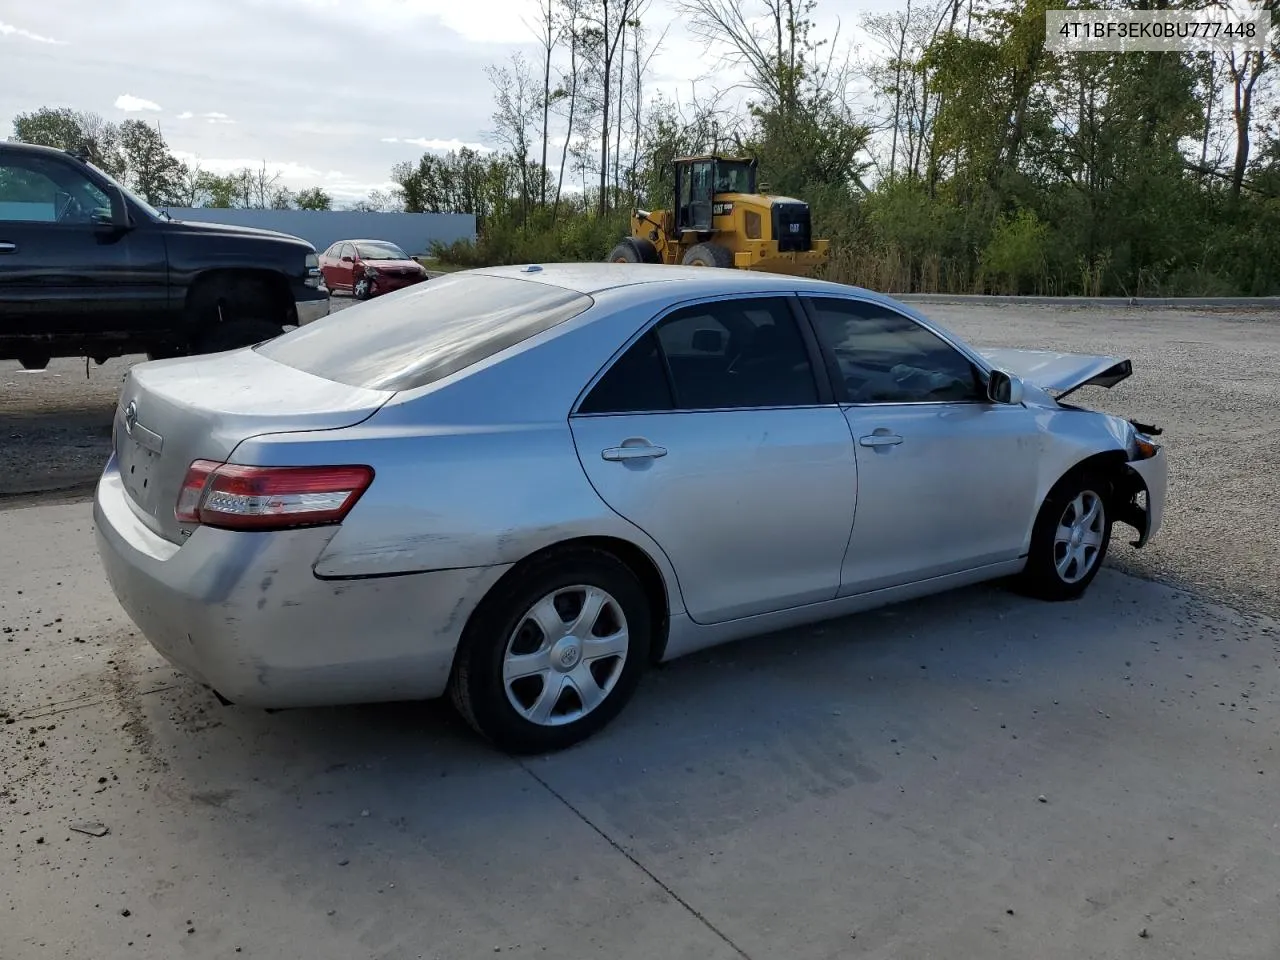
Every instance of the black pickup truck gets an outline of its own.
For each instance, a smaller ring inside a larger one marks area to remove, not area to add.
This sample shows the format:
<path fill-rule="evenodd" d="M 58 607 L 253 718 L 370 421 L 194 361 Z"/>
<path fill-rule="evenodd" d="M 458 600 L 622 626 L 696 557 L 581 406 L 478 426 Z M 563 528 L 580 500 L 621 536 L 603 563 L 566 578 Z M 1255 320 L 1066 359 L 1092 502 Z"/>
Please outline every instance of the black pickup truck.
<path fill-rule="evenodd" d="M 320 273 L 316 251 L 309 242 L 285 234 L 237 226 L 178 221 L 153 208 L 85 159 L 54 148 L 0 141 L 0 359 L 16 359 L 27 369 L 43 369 L 51 357 L 88 356 L 101 363 L 114 356 L 142 353 L 154 358 L 220 351 L 256 343 L 280 334 L 287 325 L 303 324 L 329 313 L 329 295 Z"/>

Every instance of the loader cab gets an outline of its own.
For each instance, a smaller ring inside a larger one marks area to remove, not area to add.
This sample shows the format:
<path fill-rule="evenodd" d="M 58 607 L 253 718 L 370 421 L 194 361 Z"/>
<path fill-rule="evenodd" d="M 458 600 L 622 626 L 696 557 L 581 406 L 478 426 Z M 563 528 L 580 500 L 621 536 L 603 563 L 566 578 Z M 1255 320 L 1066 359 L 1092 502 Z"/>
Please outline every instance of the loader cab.
<path fill-rule="evenodd" d="M 757 162 L 753 159 L 728 159 L 711 156 L 679 158 L 673 162 L 675 176 L 676 220 L 677 230 L 709 233 L 713 231 L 713 218 L 715 214 L 715 195 L 727 193 L 756 194 Z"/>

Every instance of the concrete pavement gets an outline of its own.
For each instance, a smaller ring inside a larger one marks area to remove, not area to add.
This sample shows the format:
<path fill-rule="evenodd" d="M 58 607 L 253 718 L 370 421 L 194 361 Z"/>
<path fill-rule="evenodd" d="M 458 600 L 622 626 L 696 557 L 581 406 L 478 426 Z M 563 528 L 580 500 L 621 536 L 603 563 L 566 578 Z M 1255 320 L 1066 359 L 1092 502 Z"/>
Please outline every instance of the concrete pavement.
<path fill-rule="evenodd" d="M 227 707 L 169 669 L 136 634 L 110 595 L 94 555 L 87 503 L 0 511 L 0 706 L 0 762 L 0 955 L 6 960 L 257 957 L 327 960 L 477 957 L 762 958 L 1269 958 L 1280 955 L 1278 625 L 1106 569 L 1081 603 L 1044 606 L 990 586 L 712 651 L 652 673 L 625 714 L 600 737 L 564 754 L 516 763 L 476 742 L 443 706 L 404 705 L 273 714 Z M 101 821 L 111 832 L 97 839 L 68 829 L 78 820 Z"/>

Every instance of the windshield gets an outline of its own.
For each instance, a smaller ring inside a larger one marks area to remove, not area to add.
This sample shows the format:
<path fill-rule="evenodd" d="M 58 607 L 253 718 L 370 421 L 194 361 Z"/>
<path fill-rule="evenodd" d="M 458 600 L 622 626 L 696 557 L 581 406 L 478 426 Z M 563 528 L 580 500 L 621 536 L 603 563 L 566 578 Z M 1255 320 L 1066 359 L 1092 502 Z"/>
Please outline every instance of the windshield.
<path fill-rule="evenodd" d="M 361 306 L 358 323 L 339 312 L 298 328 L 256 347 L 260 354 L 304 372 L 352 386 L 385 391 L 411 390 L 435 382 L 488 358 L 583 312 L 594 302 L 583 294 L 537 282 L 464 273 L 442 277 Z"/>
<path fill-rule="evenodd" d="M 410 259 L 407 254 L 393 243 L 380 241 L 371 243 L 361 243 L 357 245 L 358 256 L 365 260 L 405 260 Z"/>
<path fill-rule="evenodd" d="M 716 193 L 756 193 L 755 170 L 751 164 L 743 162 L 734 162 L 718 161 L 716 168 Z"/>
<path fill-rule="evenodd" d="M 86 162 L 86 166 L 90 167 L 99 175 L 118 188 L 131 200 L 151 216 L 157 218 L 168 217 L 162 213 L 114 178 L 91 162 Z"/>

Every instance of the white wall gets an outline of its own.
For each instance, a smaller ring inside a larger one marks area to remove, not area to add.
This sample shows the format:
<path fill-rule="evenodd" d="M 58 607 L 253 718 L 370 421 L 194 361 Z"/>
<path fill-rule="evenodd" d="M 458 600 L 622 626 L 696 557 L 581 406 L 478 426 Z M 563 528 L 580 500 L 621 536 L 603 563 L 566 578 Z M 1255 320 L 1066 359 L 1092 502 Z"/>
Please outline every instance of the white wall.
<path fill-rule="evenodd" d="M 184 208 L 170 207 L 166 210 L 175 219 L 232 224 L 280 231 L 309 241 L 320 252 L 336 241 L 350 239 L 381 239 L 395 243 L 411 255 L 428 254 L 433 239 L 445 243 L 475 238 L 475 216 L 470 214 L 387 213 L 346 211 L 258 210 L 209 208 Z"/>

